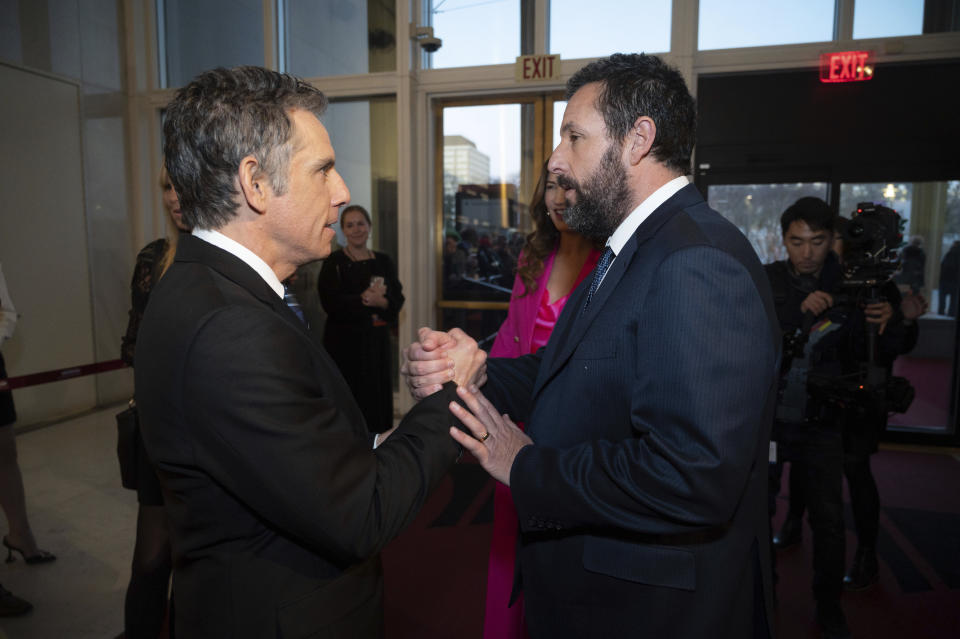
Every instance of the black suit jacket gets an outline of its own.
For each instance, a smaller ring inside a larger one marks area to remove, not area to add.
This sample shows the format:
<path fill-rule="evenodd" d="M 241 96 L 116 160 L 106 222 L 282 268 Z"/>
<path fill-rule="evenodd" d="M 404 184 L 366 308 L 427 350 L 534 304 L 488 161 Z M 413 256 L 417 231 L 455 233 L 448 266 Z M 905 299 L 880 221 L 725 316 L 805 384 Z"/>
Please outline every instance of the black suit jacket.
<path fill-rule="evenodd" d="M 454 421 L 446 405 L 455 396 L 452 385 L 414 408 L 387 442 L 374 451 L 361 412 L 331 359 L 277 294 L 245 262 L 191 235 L 181 238 L 175 262 L 155 287 L 140 330 L 137 355 L 136 394 L 146 448 L 158 468 L 172 529 L 176 631 L 181 637 L 366 637 L 382 635 L 382 585 L 377 552 L 413 518 L 429 492 L 458 456 L 458 447 L 447 432 Z"/>
<path fill-rule="evenodd" d="M 766 495 L 768 443 L 775 397 L 780 338 L 767 278 L 752 248 L 738 230 L 707 206 L 694 186 L 688 185 L 653 212 L 623 247 L 585 313 L 581 313 L 590 277 L 572 294 L 544 351 L 514 360 L 489 360 L 486 393 L 500 409 L 525 422 L 535 445 L 522 448 L 511 469 L 511 487 L 522 532 L 519 559 L 529 627 L 533 637 L 747 637 L 768 635 L 772 610 Z"/>

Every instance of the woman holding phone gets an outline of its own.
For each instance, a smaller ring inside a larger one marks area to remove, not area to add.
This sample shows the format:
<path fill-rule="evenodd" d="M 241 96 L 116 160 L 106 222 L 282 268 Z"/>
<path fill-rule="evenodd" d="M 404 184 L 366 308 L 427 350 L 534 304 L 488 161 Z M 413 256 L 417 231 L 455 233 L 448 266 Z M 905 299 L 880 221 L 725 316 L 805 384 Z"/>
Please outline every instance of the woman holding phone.
<path fill-rule="evenodd" d="M 372 224 L 369 213 L 362 206 L 350 205 L 342 211 L 340 223 L 347 242 L 343 248 L 334 252 L 325 260 L 320 273 L 318 286 L 321 303 L 328 316 L 324 332 L 324 345 L 340 369 L 361 409 L 370 432 L 384 432 L 393 426 L 393 391 L 391 370 L 390 331 L 396 324 L 404 299 L 394 264 L 388 255 L 366 248 Z"/>

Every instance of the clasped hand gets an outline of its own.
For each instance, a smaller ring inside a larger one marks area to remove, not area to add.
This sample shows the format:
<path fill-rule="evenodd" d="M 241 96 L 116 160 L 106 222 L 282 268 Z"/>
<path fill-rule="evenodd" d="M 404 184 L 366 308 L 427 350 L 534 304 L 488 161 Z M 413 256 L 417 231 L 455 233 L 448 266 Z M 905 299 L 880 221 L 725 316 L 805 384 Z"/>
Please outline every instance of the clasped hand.
<path fill-rule="evenodd" d="M 403 351 L 403 362 L 400 371 L 405 379 L 409 391 L 416 401 L 422 399 L 440 390 L 442 384 L 448 381 L 455 381 L 458 386 L 478 388 L 486 382 L 486 353 L 478 348 L 476 342 L 457 327 L 448 332 L 437 331 L 424 327 L 418 330 L 419 341 L 412 344 Z"/>
<path fill-rule="evenodd" d="M 477 342 L 456 327 L 448 332 L 434 331 L 425 327 L 418 331 L 419 340 L 406 348 L 401 372 L 413 397 L 419 400 L 440 390 L 443 383 L 453 380 L 458 386 L 457 393 L 467 406 L 469 411 L 454 401 L 450 403 L 449 409 L 472 433 L 473 437 L 455 427 L 451 427 L 450 434 L 455 440 L 477 458 L 483 468 L 495 479 L 509 486 L 512 464 L 519 450 L 534 442 L 506 416 L 499 414 L 495 408 L 478 390 L 486 381 L 486 353 L 478 348 Z"/>

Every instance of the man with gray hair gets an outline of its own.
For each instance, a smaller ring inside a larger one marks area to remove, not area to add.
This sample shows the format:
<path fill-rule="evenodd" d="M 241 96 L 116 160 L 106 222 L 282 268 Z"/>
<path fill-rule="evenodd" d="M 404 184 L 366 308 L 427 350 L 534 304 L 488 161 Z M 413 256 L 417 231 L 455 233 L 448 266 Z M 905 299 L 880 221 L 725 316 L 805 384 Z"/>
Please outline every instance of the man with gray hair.
<path fill-rule="evenodd" d="M 322 92 L 295 78 L 254 66 L 206 71 L 177 93 L 167 110 L 164 128 L 166 166 L 193 234 L 180 239 L 175 261 L 153 290 L 137 341 L 136 395 L 146 449 L 158 469 L 170 522 L 174 561 L 175 631 L 181 637 L 376 637 L 382 635 L 382 579 L 378 551 L 413 519 L 427 495 L 458 457 L 458 447 L 446 432 L 455 423 L 446 406 L 455 395 L 451 383 L 432 401 L 416 406 L 387 441 L 371 439 L 360 410 L 334 363 L 284 301 L 283 281 L 300 265 L 329 255 L 339 208 L 349 201 L 349 191 L 337 170 L 329 134 L 319 119 L 327 104 Z"/>

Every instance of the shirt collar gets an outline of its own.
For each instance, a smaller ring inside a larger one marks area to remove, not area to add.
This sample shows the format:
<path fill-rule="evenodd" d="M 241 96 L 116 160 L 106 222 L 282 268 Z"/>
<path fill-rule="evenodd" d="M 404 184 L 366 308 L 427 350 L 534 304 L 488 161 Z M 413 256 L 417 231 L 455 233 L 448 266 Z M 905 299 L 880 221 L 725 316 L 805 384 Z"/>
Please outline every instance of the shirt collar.
<path fill-rule="evenodd" d="M 233 255 L 251 267 L 277 294 L 281 299 L 284 295 L 284 288 L 279 279 L 270 267 L 262 259 L 249 249 L 238 242 L 215 230 L 193 228 L 192 235 L 213 245 Z"/>
<path fill-rule="evenodd" d="M 614 256 L 618 255 L 626 243 L 643 221 L 662 204 L 689 183 L 689 178 L 685 176 L 679 176 L 663 185 L 649 196 L 624 219 L 607 241 L 606 245 L 612 249 Z"/>

